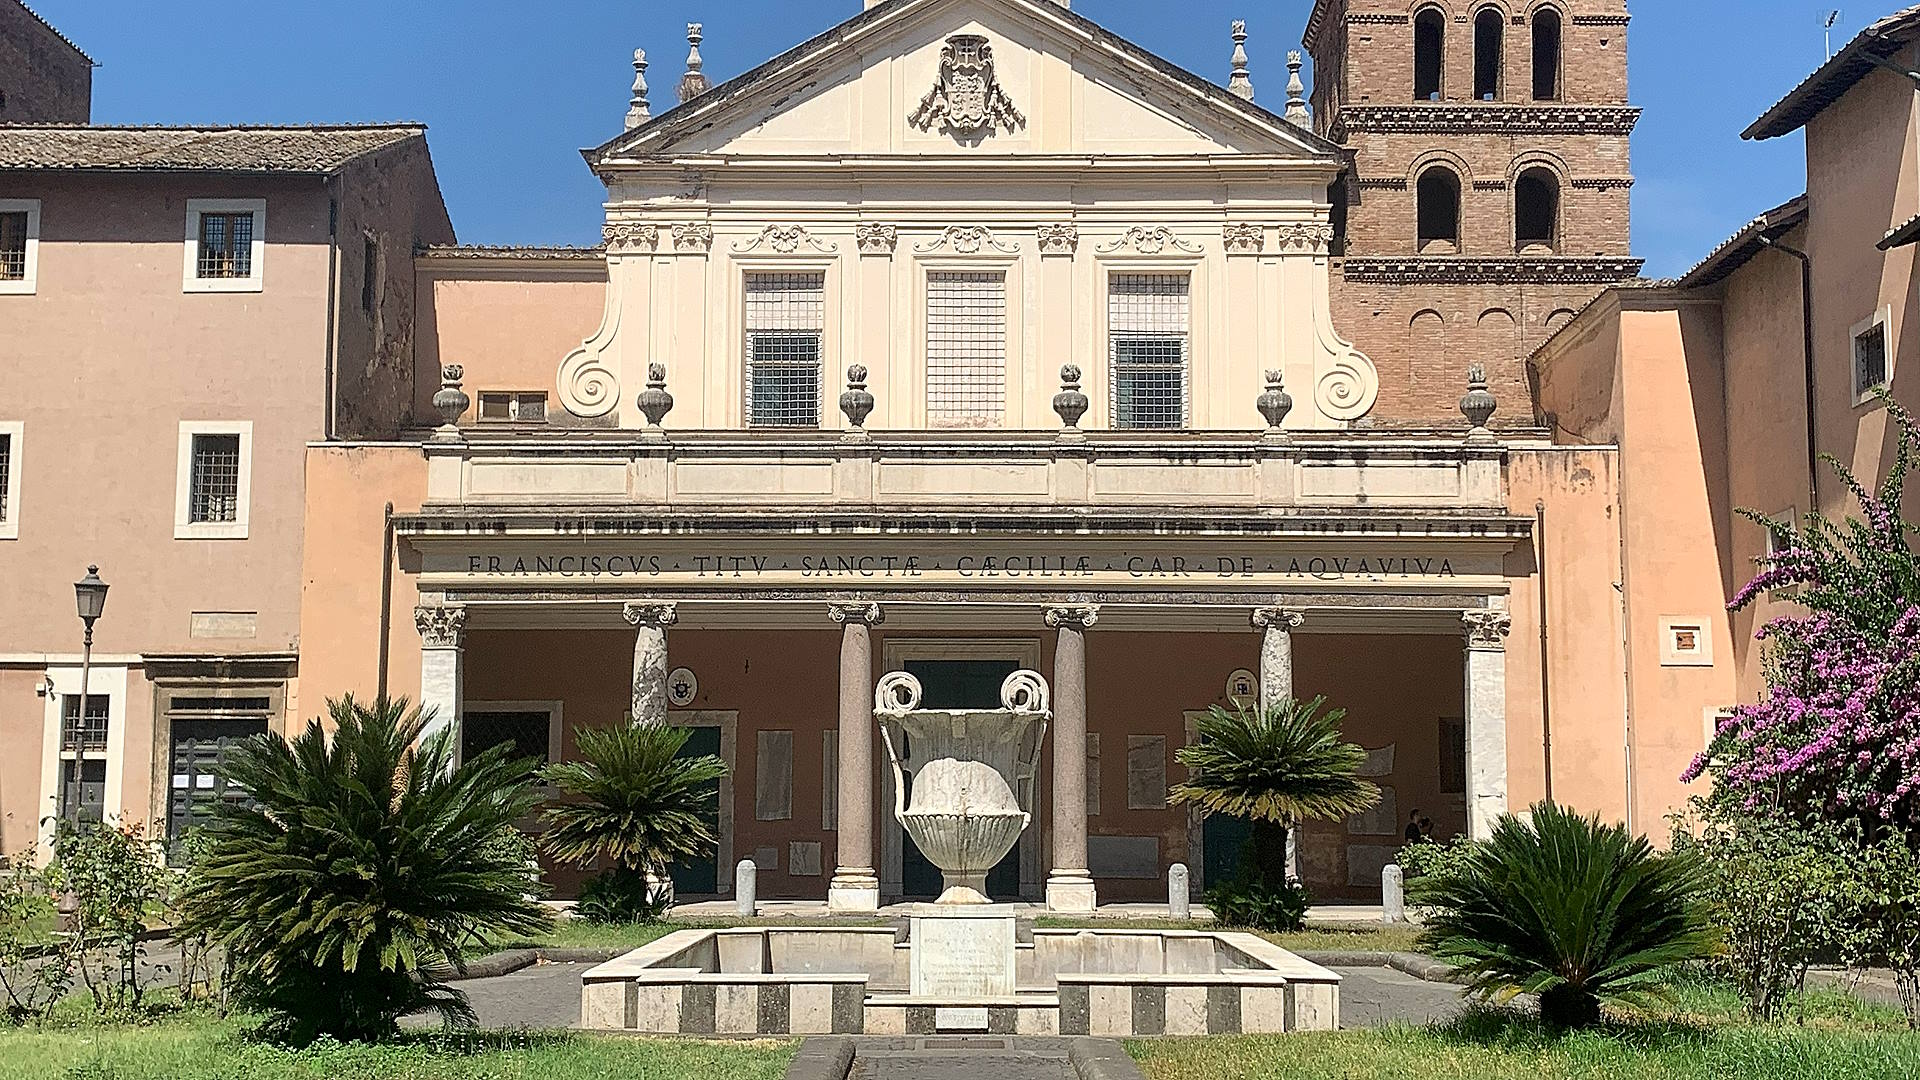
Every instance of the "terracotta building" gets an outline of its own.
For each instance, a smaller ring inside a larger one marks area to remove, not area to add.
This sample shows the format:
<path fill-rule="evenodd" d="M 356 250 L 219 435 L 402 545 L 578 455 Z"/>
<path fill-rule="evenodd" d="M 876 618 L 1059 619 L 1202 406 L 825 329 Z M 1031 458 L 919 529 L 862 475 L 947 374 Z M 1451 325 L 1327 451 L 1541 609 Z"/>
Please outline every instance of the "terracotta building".
<path fill-rule="evenodd" d="M 1370 898 L 1415 809 L 1445 834 L 1483 834 L 1504 811 L 1553 797 L 1658 834 L 1717 712 L 1755 689 L 1745 624 L 1723 613 L 1754 545 L 1730 507 L 1768 502 L 1798 359 L 1781 343 L 1791 244 L 1834 203 L 1832 301 L 1816 278 L 1815 335 L 1847 329 L 1868 277 L 1897 305 L 1909 279 L 1880 279 L 1850 239 L 1920 213 L 1906 179 L 1876 203 L 1845 170 L 1810 180 L 1809 207 L 1763 219 L 1683 284 L 1647 288 L 1628 249 L 1626 12 L 1619 0 L 1463 4 L 1322 0 L 1305 31 L 1318 85 L 1251 68 L 1239 25 L 1219 81 L 1179 69 L 1055 0 L 871 0 L 860 13 L 731 80 L 707 77 L 693 26 L 687 63 L 665 79 L 638 54 L 625 119 L 586 159 L 607 190 L 601 247 L 456 247 L 418 128 L 143 131 L 0 127 L 0 208 L 32 239 L 1 286 L 1 416 L 0 577 L 22 583 L 0 626 L 0 722 L 17 753 L 0 766 L 6 850 L 31 842 L 41 815 L 84 807 L 184 827 L 221 791 L 208 769 L 224 738 L 300 724 L 341 692 L 406 694 L 435 707 L 468 754 L 502 741 L 551 760 L 571 755 L 575 730 L 633 719 L 682 725 L 728 762 L 717 858 L 674 870 L 683 894 L 725 895 L 735 859 L 756 861 L 762 896 L 827 898 L 844 909 L 928 894 L 937 879 L 895 822 L 892 774 L 874 737 L 872 687 L 886 671 L 913 671 L 935 707 L 990 705 L 1009 671 L 1037 669 L 1056 692 L 1030 828 L 990 887 L 1065 909 L 1163 896 L 1168 866 L 1189 863 L 1197 888 L 1233 871 L 1241 834 L 1167 805 L 1178 750 L 1203 712 L 1291 693 L 1337 704 L 1386 797 L 1375 811 L 1304 830 L 1299 872 L 1321 898 Z M 1909 131 L 1892 73 L 1856 64 L 1819 75 L 1781 122 Z M 100 721 L 82 715 L 68 576 L 91 558 L 116 585 L 94 661 Z M 254 260 L 241 274 L 233 230 L 245 223 Z"/>

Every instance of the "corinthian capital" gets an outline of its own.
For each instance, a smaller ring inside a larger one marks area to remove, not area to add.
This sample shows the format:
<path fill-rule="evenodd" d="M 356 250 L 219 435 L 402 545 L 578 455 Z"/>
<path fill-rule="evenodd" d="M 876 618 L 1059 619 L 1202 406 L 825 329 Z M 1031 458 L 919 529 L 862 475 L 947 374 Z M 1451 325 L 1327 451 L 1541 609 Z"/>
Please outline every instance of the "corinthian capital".
<path fill-rule="evenodd" d="M 463 644 L 467 608 L 460 606 L 430 606 L 422 605 L 415 608 L 415 624 L 426 648 L 460 648 Z"/>
<path fill-rule="evenodd" d="M 672 603 L 627 602 L 623 607 L 623 617 L 631 626 L 664 629 L 677 622 L 677 606 Z"/>
<path fill-rule="evenodd" d="M 1468 648 L 1477 651 L 1504 651 L 1506 638 L 1511 631 L 1511 617 L 1507 612 L 1490 610 L 1472 610 L 1463 613 L 1463 621 L 1467 637 Z"/>
<path fill-rule="evenodd" d="M 1067 605 L 1047 608 L 1044 615 L 1046 624 L 1052 629 L 1070 629 L 1083 631 L 1092 627 L 1097 622 L 1099 609 L 1098 605 L 1087 604 L 1085 605 Z"/>

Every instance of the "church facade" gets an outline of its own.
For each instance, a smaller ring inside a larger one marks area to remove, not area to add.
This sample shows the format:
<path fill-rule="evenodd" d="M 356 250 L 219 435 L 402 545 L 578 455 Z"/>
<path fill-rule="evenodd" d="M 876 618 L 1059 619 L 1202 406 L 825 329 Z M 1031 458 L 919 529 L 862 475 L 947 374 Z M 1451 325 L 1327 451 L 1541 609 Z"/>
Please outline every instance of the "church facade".
<path fill-rule="evenodd" d="M 690 745 L 726 759 L 717 857 L 674 870 L 683 896 L 726 896 L 735 860 L 754 859 L 762 897 L 816 898 L 851 911 L 936 892 L 937 875 L 895 824 L 896 792 L 871 717 L 874 682 L 889 670 L 913 671 L 934 707 L 990 706 L 1009 671 L 1041 671 L 1055 701 L 1029 830 L 989 888 L 1066 911 L 1164 896 L 1168 867 L 1187 863 L 1197 890 L 1234 872 L 1242 834 L 1166 801 L 1200 716 L 1286 696 L 1327 698 L 1385 796 L 1373 812 L 1303 827 L 1298 870 L 1316 897 L 1367 901 L 1417 812 L 1445 835 L 1485 835 L 1499 815 L 1551 797 L 1655 833 L 1686 793 L 1677 779 L 1738 691 L 1723 552 L 1700 515 L 1714 466 L 1674 451 L 1628 482 L 1619 440 L 1555 428 L 1529 358 L 1610 286 L 1639 274 L 1627 246 L 1626 10 L 1621 0 L 1320 0 L 1306 33 L 1317 85 L 1248 67 L 1242 27 L 1223 83 L 1179 69 L 1056 0 L 870 0 L 862 11 L 739 77 L 712 83 L 694 54 L 674 81 L 639 57 L 624 129 L 585 156 L 608 190 L 599 248 L 461 247 L 431 214 L 408 266 L 391 240 L 334 284 L 339 300 L 367 288 L 373 346 L 314 392 L 329 424 L 303 438 L 298 518 L 283 525 L 301 560 L 287 639 L 228 642 L 190 672 L 200 690 L 269 679 L 265 724 L 291 730 L 340 693 L 407 695 L 433 707 L 470 753 L 503 741 L 553 761 L 572 755 L 574 731 L 636 719 L 693 728 Z M 42 687 L 29 727 L 56 765 L 72 651 L 33 640 L 0 657 L 0 705 Z M 110 767 L 123 816 L 161 821 L 178 794 L 165 708 L 134 704 L 148 756 Z M 59 806 L 61 784 L 35 775 L 8 788 L 10 818 L 32 805 Z M 128 703 L 143 697 L 139 642 L 119 653 Z M 560 896 L 578 886 L 577 868 L 551 868 Z M 33 419 L 15 441 L 42 462 Z M 1622 406 L 1655 416 L 1658 394 Z"/>

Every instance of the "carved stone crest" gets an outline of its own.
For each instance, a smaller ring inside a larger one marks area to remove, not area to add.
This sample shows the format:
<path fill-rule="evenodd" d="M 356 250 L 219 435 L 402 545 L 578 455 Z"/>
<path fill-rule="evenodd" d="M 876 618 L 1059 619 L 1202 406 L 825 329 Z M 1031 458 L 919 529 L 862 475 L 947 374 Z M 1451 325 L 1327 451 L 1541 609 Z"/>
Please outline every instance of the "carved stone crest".
<path fill-rule="evenodd" d="M 985 36 L 964 34 L 948 38 L 942 51 L 938 79 L 908 122 L 924 131 L 935 127 L 961 138 L 980 138 L 998 131 L 1024 128 L 1026 120 L 997 81 L 992 48 Z"/>
<path fill-rule="evenodd" d="M 764 245 L 777 253 L 791 254 L 797 251 L 803 244 L 818 252 L 831 252 L 837 250 L 837 245 L 823 243 L 814 237 L 804 226 L 792 225 L 767 225 L 758 236 L 746 244 L 734 243 L 733 250 L 741 253 L 750 252 Z"/>
<path fill-rule="evenodd" d="M 1039 226 L 1038 235 L 1040 250 L 1043 255 L 1072 255 L 1077 247 L 1079 238 L 1077 227 L 1069 222 L 1058 224 L 1043 224 Z"/>
<path fill-rule="evenodd" d="M 1145 255 L 1158 255 L 1169 247 L 1188 254 L 1201 254 L 1203 249 L 1182 239 L 1169 228 L 1136 226 L 1128 229 L 1119 237 L 1097 249 L 1101 253 L 1111 253 L 1130 246 L 1136 251 Z"/>
<path fill-rule="evenodd" d="M 915 245 L 914 252 L 927 253 L 949 246 L 957 254 L 977 254 L 987 248 L 1007 254 L 1017 253 L 1019 249 L 1016 243 L 1004 242 L 996 238 L 989 226 L 947 226 L 938 237 L 925 244 Z"/>

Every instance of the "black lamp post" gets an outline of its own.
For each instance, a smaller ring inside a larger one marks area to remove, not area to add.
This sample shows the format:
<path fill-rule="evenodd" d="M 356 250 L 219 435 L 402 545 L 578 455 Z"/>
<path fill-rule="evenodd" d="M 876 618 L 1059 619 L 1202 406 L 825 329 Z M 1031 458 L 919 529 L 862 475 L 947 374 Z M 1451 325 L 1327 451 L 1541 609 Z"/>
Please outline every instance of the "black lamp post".
<path fill-rule="evenodd" d="M 109 586 L 98 577 L 98 565 L 89 565 L 86 577 L 75 583 L 77 612 L 84 625 L 83 654 L 80 685 L 78 722 L 69 749 L 79 752 L 84 748 L 80 745 L 86 722 L 88 695 L 90 684 L 90 656 L 95 623 L 103 613 Z"/>

